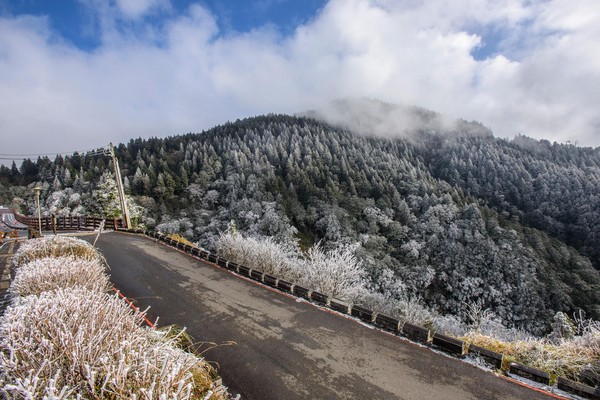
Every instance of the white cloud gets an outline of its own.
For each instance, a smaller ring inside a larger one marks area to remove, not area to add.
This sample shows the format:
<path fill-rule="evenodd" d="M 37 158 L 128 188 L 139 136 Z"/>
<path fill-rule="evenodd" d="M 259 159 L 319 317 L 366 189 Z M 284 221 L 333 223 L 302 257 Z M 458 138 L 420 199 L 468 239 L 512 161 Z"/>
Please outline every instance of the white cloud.
<path fill-rule="evenodd" d="M 4 144 L 1 153 L 16 153 L 84 149 L 135 137 L 161 136 L 202 130 L 225 121 L 268 112 L 295 112 L 318 107 L 335 98 L 368 96 L 390 102 L 418 105 L 456 117 L 478 120 L 491 127 L 497 136 L 511 136 L 519 132 L 552 140 L 576 140 L 585 145 L 600 146 L 600 115 L 596 107 L 600 100 L 600 55 L 595 51 L 600 40 L 599 11 L 594 0 L 519 1 L 515 0 L 458 0 L 451 2 L 424 2 L 381 0 L 331 0 L 311 22 L 297 28 L 294 34 L 284 38 L 271 26 L 244 33 L 221 33 L 213 15 L 197 4 L 182 15 L 165 14 L 170 19 L 160 26 L 149 25 L 144 16 L 168 6 L 168 2 L 136 0 L 107 9 L 96 3 L 102 44 L 91 53 L 76 49 L 56 36 L 44 18 L 20 17 L 0 18 L 0 138 Z M 492 28 L 505 32 L 494 56 L 478 62 L 471 54 L 476 46 L 491 39 L 481 36 Z M 118 24 L 123 18 L 137 19 L 133 30 Z"/>
<path fill-rule="evenodd" d="M 119 10 L 122 14 L 128 18 L 133 19 L 137 19 L 146 15 L 150 12 L 160 9 L 166 9 L 170 8 L 170 4 L 168 0 L 116 0 L 116 4 Z"/>

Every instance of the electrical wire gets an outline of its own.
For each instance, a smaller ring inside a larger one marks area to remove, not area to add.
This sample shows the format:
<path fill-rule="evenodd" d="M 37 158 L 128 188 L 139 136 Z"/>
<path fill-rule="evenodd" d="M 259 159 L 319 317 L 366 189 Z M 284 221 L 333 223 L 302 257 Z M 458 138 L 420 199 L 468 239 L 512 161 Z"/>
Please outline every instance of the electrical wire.
<path fill-rule="evenodd" d="M 26 154 L 14 154 L 0 153 L 0 160 L 24 160 L 31 157 L 46 157 L 62 155 L 71 155 L 77 153 L 83 156 L 90 155 L 107 154 L 109 150 L 107 150 L 107 146 L 102 147 L 84 150 L 77 150 L 65 152 L 48 153 Z"/>

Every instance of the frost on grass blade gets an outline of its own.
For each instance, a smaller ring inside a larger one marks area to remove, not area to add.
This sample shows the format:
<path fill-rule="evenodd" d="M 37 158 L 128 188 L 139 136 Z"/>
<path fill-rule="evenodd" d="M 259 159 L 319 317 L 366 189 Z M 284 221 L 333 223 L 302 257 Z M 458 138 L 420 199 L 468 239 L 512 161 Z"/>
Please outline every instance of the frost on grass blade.
<path fill-rule="evenodd" d="M 20 266 L 36 259 L 48 257 L 70 256 L 82 258 L 95 259 L 103 260 L 102 256 L 87 242 L 77 238 L 61 236 L 56 236 L 52 237 L 46 237 L 30 240 L 22 244 L 13 259 L 14 266 Z"/>
<path fill-rule="evenodd" d="M 62 288 L 80 286 L 94 291 L 105 292 L 109 290 L 111 286 L 103 266 L 98 259 L 78 258 L 71 256 L 63 256 L 54 258 L 48 257 L 34 260 L 18 268 L 16 276 L 11 285 L 10 290 L 12 294 L 21 296 L 36 295 L 49 290 L 54 290 Z"/>
<path fill-rule="evenodd" d="M 86 242 L 66 236 L 27 241 L 15 256 L 16 276 L 10 289 L 13 295 L 10 305 L 0 319 L 0 398 L 43 398 L 59 400 L 77 398 L 164 399 L 189 399 L 204 396 L 212 386 L 208 365 L 200 358 L 179 348 L 177 336 L 167 337 L 154 330 L 143 327 L 144 313 L 135 312 L 116 295 L 108 294 L 109 282 L 104 270 L 104 259 Z"/>
<path fill-rule="evenodd" d="M 41 398 L 48 394 L 47 388 L 55 387 L 57 393 L 72 391 L 86 397 L 101 397 L 111 394 L 119 398 L 131 398 L 135 395 L 145 394 L 147 398 L 162 398 L 187 399 L 192 398 L 195 378 L 199 371 L 206 373 L 203 361 L 194 355 L 177 348 L 173 340 L 161 336 L 154 331 L 141 326 L 142 316 L 134 312 L 116 296 L 80 288 L 68 288 L 20 298 L 17 304 L 8 307 L 0 325 L 0 392 L 9 397 L 20 397 Z"/>

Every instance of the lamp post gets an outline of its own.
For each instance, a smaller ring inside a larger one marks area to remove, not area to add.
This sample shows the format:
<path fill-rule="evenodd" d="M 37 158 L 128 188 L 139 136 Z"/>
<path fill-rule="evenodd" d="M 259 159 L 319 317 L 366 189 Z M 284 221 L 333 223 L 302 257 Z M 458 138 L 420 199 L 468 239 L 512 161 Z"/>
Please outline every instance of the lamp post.
<path fill-rule="evenodd" d="M 38 224 L 40 238 L 42 236 L 41 219 L 40 199 L 40 195 L 42 188 L 43 187 L 37 186 L 33 188 L 36 194 L 37 211 L 38 217 Z"/>

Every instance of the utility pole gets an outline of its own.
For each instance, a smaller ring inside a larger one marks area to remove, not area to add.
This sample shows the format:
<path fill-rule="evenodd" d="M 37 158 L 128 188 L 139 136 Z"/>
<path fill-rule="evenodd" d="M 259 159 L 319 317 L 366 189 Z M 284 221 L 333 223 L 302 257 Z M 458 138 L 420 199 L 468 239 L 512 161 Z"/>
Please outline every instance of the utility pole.
<path fill-rule="evenodd" d="M 119 200 L 122 212 L 124 224 L 127 229 L 131 227 L 130 219 L 123 187 L 123 183 L 119 165 L 118 160 L 115 153 L 113 144 L 109 143 L 108 147 L 103 147 L 98 149 L 87 152 L 87 155 L 103 155 L 110 156 L 112 160 L 114 169 L 115 178 L 117 185 Z"/>
<path fill-rule="evenodd" d="M 41 238 L 42 235 L 41 216 L 40 199 L 40 195 L 42 188 L 41 186 L 37 185 L 34 189 L 36 196 L 37 213 L 38 219 L 38 231 Z"/>
<path fill-rule="evenodd" d="M 114 151 L 114 146 L 109 142 L 109 150 L 111 158 L 112 158 L 119 196 L 123 217 L 125 228 L 130 228 L 131 226 L 125 195 L 123 187 L 123 183 L 120 170 L 119 163 Z"/>

